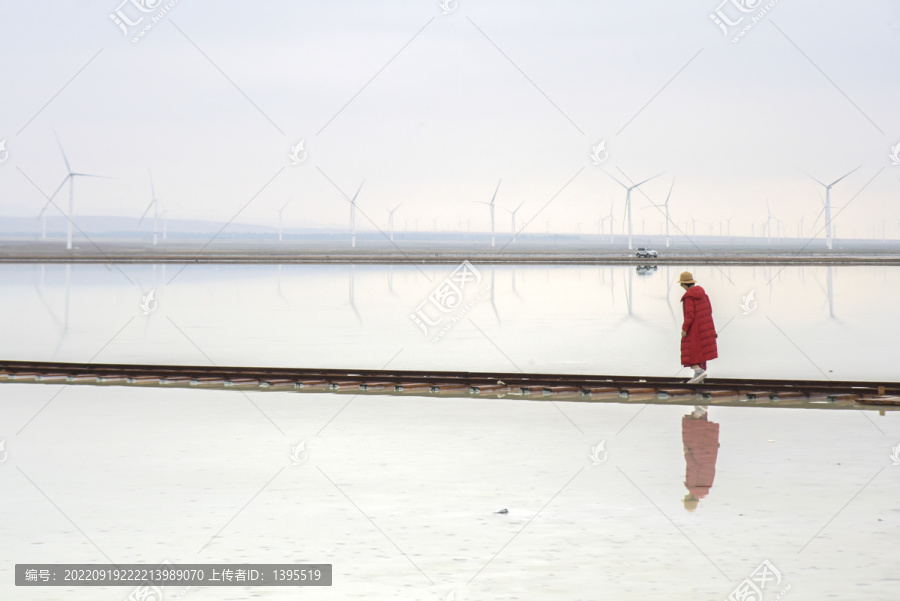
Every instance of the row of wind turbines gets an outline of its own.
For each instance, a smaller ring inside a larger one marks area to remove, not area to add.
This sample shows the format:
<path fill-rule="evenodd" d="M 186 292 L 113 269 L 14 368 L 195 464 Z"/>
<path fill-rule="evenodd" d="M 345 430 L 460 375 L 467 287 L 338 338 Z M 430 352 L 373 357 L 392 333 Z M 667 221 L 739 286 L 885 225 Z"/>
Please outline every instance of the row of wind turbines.
<path fill-rule="evenodd" d="M 825 189 L 822 209 L 815 219 L 812 228 L 817 223 L 824 211 L 825 217 L 825 233 L 827 248 L 833 249 L 834 229 L 832 222 L 832 214 L 831 191 L 832 187 L 859 169 L 860 165 L 830 183 L 825 183 L 808 174 L 805 174 Z M 607 172 L 602 171 L 625 190 L 625 205 L 623 218 L 627 223 L 627 246 L 629 250 L 633 249 L 633 237 L 632 192 L 652 180 L 662 175 L 661 173 L 629 186 Z M 662 204 L 652 204 L 648 208 L 654 208 L 661 209 L 664 214 L 666 248 L 670 247 L 670 224 L 674 224 L 671 218 L 669 210 L 669 204 L 674 186 L 674 177 L 665 200 Z M 489 206 L 491 222 L 491 246 L 495 247 L 495 202 L 500 183 L 498 185 L 490 202 L 480 202 Z M 767 217 L 763 228 L 771 244 L 771 223 L 773 218 L 770 205 L 767 200 Z M 595 222 L 602 227 L 606 220 L 610 220 L 610 235 L 612 240 L 614 217 L 614 204 L 610 202 L 610 214 Z M 514 211 L 509 211 L 512 215 L 512 222 L 513 242 L 515 242 L 517 233 L 515 220 L 516 212 L 522 207 L 523 202 Z M 803 225 L 801 218 L 800 232 L 801 238 L 803 233 Z M 696 220 L 694 220 L 694 231 L 696 231 Z M 729 220 L 729 236 L 731 217 Z M 393 241 L 393 232 L 390 237 Z"/>
<path fill-rule="evenodd" d="M 67 183 L 69 188 L 66 248 L 71 250 L 73 245 L 74 209 L 74 187 L 76 178 L 83 177 L 110 179 L 104 176 L 73 171 L 59 138 L 54 133 L 67 171 L 66 176 L 44 205 L 38 215 L 38 219 L 42 219 L 42 238 L 46 239 L 46 212 L 56 196 Z M 824 211 L 825 221 L 825 237 L 828 250 L 833 248 L 834 229 L 832 223 L 831 188 L 859 169 L 860 165 L 830 183 L 826 183 L 810 175 L 805 174 L 825 189 L 822 209 L 816 218 L 813 228 Z M 625 203 L 623 219 L 627 222 L 627 248 L 633 249 L 632 191 L 661 176 L 661 173 L 634 184 L 628 185 L 604 170 L 603 172 L 625 190 Z M 151 199 L 139 220 L 139 225 L 153 209 L 153 246 L 158 245 L 160 219 L 164 219 L 166 213 L 156 195 L 152 173 L 149 174 Z M 674 177 L 666 198 L 662 204 L 651 204 L 648 208 L 656 208 L 664 213 L 666 246 L 670 247 L 670 224 L 674 224 L 669 213 L 669 204 L 674 186 Z M 490 201 L 475 201 L 490 208 L 491 247 L 496 247 L 496 202 L 502 179 L 498 183 Z M 356 218 L 358 198 L 364 184 L 364 180 L 350 200 L 350 219 L 351 247 L 357 247 L 357 229 Z M 524 204 L 524 200 L 514 209 L 503 209 L 511 214 L 512 242 L 516 242 L 518 231 L 516 225 L 517 214 Z M 394 242 L 394 215 L 403 202 L 388 210 L 388 238 Z M 278 211 L 278 240 L 283 241 L 283 213 L 291 201 L 287 201 Z M 771 208 L 767 200 L 767 218 L 762 226 L 771 243 L 771 223 L 773 219 Z M 613 213 L 613 203 L 610 203 L 610 214 L 595 222 L 602 226 L 606 220 L 610 220 L 610 234 L 612 238 L 614 218 Z M 166 238 L 165 224 L 162 238 Z"/>
<path fill-rule="evenodd" d="M 67 174 L 56 190 L 50 196 L 38 214 L 38 219 L 42 220 L 42 239 L 46 239 L 47 230 L 46 217 L 47 209 L 53 204 L 53 200 L 63 187 L 68 183 L 69 187 L 68 203 L 66 248 L 70 251 L 73 247 L 74 211 L 74 187 L 75 179 L 79 177 L 85 177 L 107 179 L 113 179 L 106 176 L 73 171 L 58 136 L 54 133 L 65 165 L 67 170 Z M 166 210 L 160 211 L 160 203 L 156 195 L 152 174 L 149 174 L 151 191 L 151 201 L 141 216 L 139 226 L 152 208 L 154 212 L 153 246 L 157 245 L 159 237 L 159 222 L 165 215 Z M 165 224 L 163 230 L 163 238 L 166 238 Z"/>

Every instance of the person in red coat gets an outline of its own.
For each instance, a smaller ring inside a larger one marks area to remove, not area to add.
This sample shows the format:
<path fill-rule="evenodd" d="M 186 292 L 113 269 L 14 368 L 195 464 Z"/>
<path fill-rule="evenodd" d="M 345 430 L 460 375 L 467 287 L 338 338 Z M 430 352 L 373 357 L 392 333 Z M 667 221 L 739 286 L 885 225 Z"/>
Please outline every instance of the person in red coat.
<path fill-rule="evenodd" d="M 686 290 L 681 300 L 683 307 L 684 320 L 681 330 L 681 359 L 682 365 L 693 369 L 693 376 L 687 383 L 698 383 L 707 377 L 707 361 L 717 358 L 716 332 L 712 316 L 712 311 L 709 299 L 703 288 L 696 284 L 690 272 L 683 272 L 680 277 L 679 284 Z"/>

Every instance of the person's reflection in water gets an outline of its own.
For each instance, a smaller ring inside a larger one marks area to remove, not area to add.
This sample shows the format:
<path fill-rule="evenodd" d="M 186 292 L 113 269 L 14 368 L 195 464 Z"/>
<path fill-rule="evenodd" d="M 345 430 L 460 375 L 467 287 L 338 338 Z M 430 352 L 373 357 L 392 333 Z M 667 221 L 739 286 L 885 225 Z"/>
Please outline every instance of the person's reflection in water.
<path fill-rule="evenodd" d="M 685 485 L 689 492 L 683 499 L 685 510 L 694 511 L 697 507 L 700 500 L 708 494 L 713 484 L 718 449 L 719 423 L 708 422 L 706 406 L 695 406 L 694 411 L 682 418 L 682 426 L 683 444 L 686 463 L 686 474 Z"/>

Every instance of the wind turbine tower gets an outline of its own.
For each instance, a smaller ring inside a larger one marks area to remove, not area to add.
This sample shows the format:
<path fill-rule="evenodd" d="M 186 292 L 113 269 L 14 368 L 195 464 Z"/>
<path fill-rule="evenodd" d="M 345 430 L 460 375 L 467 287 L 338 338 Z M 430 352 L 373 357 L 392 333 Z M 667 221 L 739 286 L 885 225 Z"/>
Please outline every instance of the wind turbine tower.
<path fill-rule="evenodd" d="M 809 177 L 824 187 L 826 192 L 824 204 L 825 216 L 826 242 L 828 250 L 833 248 L 833 234 L 831 222 L 831 206 L 830 191 L 833 186 L 860 168 L 861 165 L 829 184 L 826 184 L 808 174 Z"/>
<path fill-rule="evenodd" d="M 388 211 L 389 213 L 388 226 L 390 233 L 390 241 L 393 242 L 394 240 L 394 212 L 404 203 L 400 203 L 392 209 Z M 436 226 L 436 219 L 435 224 Z"/>
<path fill-rule="evenodd" d="M 152 177 L 150 173 L 151 195 L 151 201 L 139 220 L 139 225 L 152 207 L 154 210 L 154 220 L 153 239 L 152 243 L 155 247 L 158 243 L 159 221 L 159 202 L 155 195 L 155 189 Z"/>
<path fill-rule="evenodd" d="M 481 201 L 480 200 L 481 204 L 485 204 L 490 207 L 491 227 L 491 246 L 494 247 L 495 245 L 495 201 L 500 184 L 502 182 L 502 178 L 499 182 L 491 201 L 489 203 Z"/>
<path fill-rule="evenodd" d="M 513 235 L 512 242 L 516 242 L 517 237 L 516 222 L 516 215 L 518 211 L 523 205 L 524 201 L 515 209 L 511 211 L 507 209 L 507 210 L 511 215 L 511 223 Z"/>
<path fill-rule="evenodd" d="M 283 231 L 282 222 L 283 212 L 287 206 L 292 202 L 289 199 L 278 211 L 278 239 L 280 243 L 283 239 Z"/>
<path fill-rule="evenodd" d="M 74 181 L 76 177 L 104 177 L 96 175 L 74 172 L 72 171 L 66 155 L 62 147 L 58 137 L 54 134 L 56 138 L 65 164 L 67 169 L 67 176 L 50 198 L 51 200 L 68 181 L 69 185 L 69 197 L 67 235 L 67 249 L 71 251 L 73 244 L 73 229 L 74 207 Z"/>
<path fill-rule="evenodd" d="M 628 250 L 632 249 L 632 242 L 633 230 L 631 204 L 631 192 L 635 189 L 647 182 L 657 177 L 661 174 L 649 178 L 629 187 L 605 171 L 606 174 L 620 185 L 626 190 L 626 212 L 628 224 Z"/>
<path fill-rule="evenodd" d="M 356 248 L 356 203 L 358 195 L 361 190 L 364 180 L 360 186 L 356 193 L 350 201 L 350 218 L 351 240 L 351 246 Z"/>

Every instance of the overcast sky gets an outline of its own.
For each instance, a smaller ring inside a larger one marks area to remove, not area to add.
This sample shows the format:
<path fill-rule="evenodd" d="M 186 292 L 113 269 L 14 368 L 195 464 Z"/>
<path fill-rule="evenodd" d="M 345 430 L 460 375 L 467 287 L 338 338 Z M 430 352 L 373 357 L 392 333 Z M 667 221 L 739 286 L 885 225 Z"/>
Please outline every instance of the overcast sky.
<path fill-rule="evenodd" d="M 820 1 L 743 2 L 754 10 L 741 13 L 738 1 L 642 2 L 629 1 L 515 2 L 448 1 L 446 15 L 437 1 L 261 2 L 142 1 L 156 10 L 143 14 L 132 1 L 0 3 L 0 38 L 5 46 L 0 68 L 0 134 L 9 156 L 0 153 L 0 216 L 35 216 L 67 173 L 53 134 L 58 134 L 74 170 L 114 178 L 75 181 L 75 215 L 140 216 L 150 199 L 149 170 L 169 218 L 235 220 L 274 225 L 283 204 L 285 226 L 346 226 L 350 215 L 347 200 L 365 180 L 359 199 L 361 229 L 368 216 L 385 229 L 388 209 L 403 202 L 394 219 L 398 229 L 418 218 L 420 229 L 454 228 L 470 219 L 472 230 L 489 228 L 488 202 L 502 177 L 497 200 L 498 230 L 509 229 L 509 210 L 525 202 L 517 221 L 532 231 L 596 231 L 596 221 L 614 206 L 620 232 L 625 191 L 602 171 L 635 181 L 665 173 L 642 188 L 653 202 L 662 202 L 675 178 L 670 207 L 674 222 L 732 220 L 732 233 L 745 234 L 766 218 L 766 200 L 792 233 L 802 216 L 809 225 L 821 209 L 820 188 L 799 170 L 829 182 L 861 164 L 861 168 L 833 189 L 834 210 L 854 199 L 835 220 L 840 235 L 866 235 L 886 217 L 888 236 L 900 236 L 900 169 L 888 156 L 900 140 L 900 3 L 890 0 L 855 3 Z M 634 194 L 636 230 L 644 218 L 650 234 L 664 222 L 647 198 Z M 744 18 L 725 35 L 709 16 L 717 10 L 732 21 Z M 608 156 L 597 166 L 591 158 L 592 147 L 605 139 Z M 303 139 L 306 160 L 294 166 L 288 154 Z M 172 7 L 135 42 L 138 32 L 171 3 Z M 116 11 L 136 25 L 120 29 L 111 17 Z M 65 209 L 65 191 L 56 200 Z"/>

